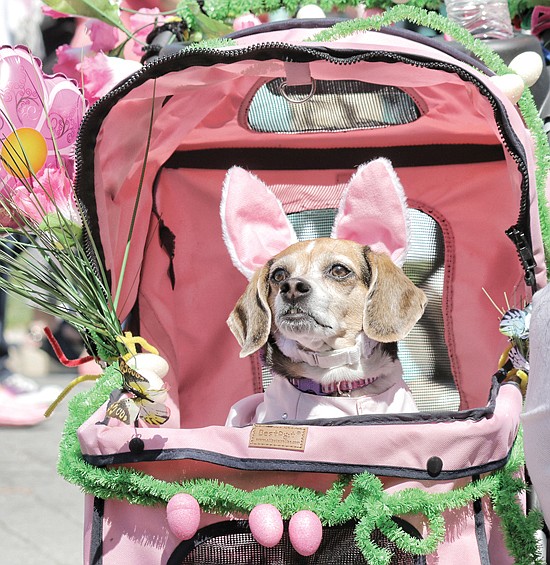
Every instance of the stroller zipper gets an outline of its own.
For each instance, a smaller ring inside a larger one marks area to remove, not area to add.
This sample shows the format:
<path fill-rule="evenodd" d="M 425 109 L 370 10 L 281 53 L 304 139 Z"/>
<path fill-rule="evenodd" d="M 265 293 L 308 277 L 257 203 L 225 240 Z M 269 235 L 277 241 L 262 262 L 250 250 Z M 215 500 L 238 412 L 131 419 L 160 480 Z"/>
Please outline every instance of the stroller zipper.
<path fill-rule="evenodd" d="M 462 80 L 472 83 L 491 104 L 500 138 L 507 151 L 516 163 L 521 176 L 521 194 L 518 221 L 505 232 L 516 247 L 525 275 L 525 282 L 534 288 L 535 281 L 534 270 L 536 265 L 531 248 L 529 208 L 529 183 L 526 159 L 522 146 L 510 125 L 504 106 L 483 83 L 468 71 L 454 64 L 380 50 L 365 52 L 354 50 L 339 50 L 316 46 L 309 47 L 292 45 L 280 42 L 269 42 L 228 50 L 196 47 L 185 48 L 178 52 L 155 60 L 145 65 L 91 106 L 84 116 L 77 139 L 75 157 L 75 186 L 78 197 L 88 206 L 83 207 L 84 220 L 92 226 L 92 232 L 97 232 L 97 222 L 90 223 L 90 210 L 93 198 L 86 198 L 85 179 L 83 172 L 83 154 L 93 154 L 96 137 L 102 122 L 116 102 L 133 89 L 149 80 L 155 79 L 169 72 L 179 71 L 194 66 L 208 66 L 220 63 L 229 63 L 249 58 L 257 60 L 277 59 L 294 62 L 308 62 L 323 60 L 340 65 L 352 65 L 363 61 L 398 62 L 422 68 L 436 69 L 458 75 Z M 92 252 L 92 247 L 85 233 L 85 248 L 95 265 L 95 256 Z M 93 175 L 88 175 L 88 187 L 93 194 Z"/>

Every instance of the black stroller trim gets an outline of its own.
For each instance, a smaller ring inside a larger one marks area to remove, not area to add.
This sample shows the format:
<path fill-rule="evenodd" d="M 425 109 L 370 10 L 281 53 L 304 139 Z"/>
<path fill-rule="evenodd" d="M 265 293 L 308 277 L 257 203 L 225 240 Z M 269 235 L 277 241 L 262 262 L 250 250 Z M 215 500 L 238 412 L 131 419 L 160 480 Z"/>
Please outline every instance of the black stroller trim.
<path fill-rule="evenodd" d="M 180 448 L 182 449 L 146 450 L 137 455 L 130 452 L 98 456 L 83 455 L 86 462 L 97 467 L 155 461 L 192 460 L 204 462 L 245 471 L 289 471 L 313 473 L 348 474 L 357 474 L 367 472 L 380 476 L 419 480 L 451 480 L 491 472 L 504 467 L 509 459 L 510 453 L 503 459 L 488 462 L 484 464 L 461 469 L 447 470 L 441 469 L 434 472 L 432 464 L 433 459 L 440 459 L 435 455 L 427 459 L 425 469 L 374 465 L 345 464 L 336 462 L 301 461 L 285 459 L 271 459 L 239 458 L 205 450 Z M 441 466 L 445 463 L 440 460 Z"/>
<path fill-rule="evenodd" d="M 197 150 L 176 152 L 165 162 L 164 167 L 169 169 L 186 168 L 227 170 L 236 164 L 259 170 L 293 170 L 345 168 L 354 169 L 358 162 L 364 162 L 375 159 L 382 154 L 391 161 L 395 167 L 413 167 L 492 162 L 505 160 L 504 152 L 501 145 L 463 144 L 440 144 L 421 146 L 399 146 L 379 148 L 351 148 L 309 149 L 301 148 L 298 152 L 292 148 L 272 148 L 268 151 L 264 148 L 249 147 Z"/>
<path fill-rule="evenodd" d="M 479 552 L 480 561 L 481 565 L 490 565 L 490 560 L 488 542 L 485 527 L 485 518 L 483 512 L 482 502 L 481 499 L 475 499 L 473 503 L 474 520 L 475 534 Z M 475 476 L 472 480 L 478 480 L 480 476 Z"/>
<path fill-rule="evenodd" d="M 105 505 L 105 500 L 97 497 L 95 497 L 93 503 L 93 510 L 90 545 L 90 565 L 102 565 L 103 561 L 102 559 L 103 553 L 103 521 Z"/>

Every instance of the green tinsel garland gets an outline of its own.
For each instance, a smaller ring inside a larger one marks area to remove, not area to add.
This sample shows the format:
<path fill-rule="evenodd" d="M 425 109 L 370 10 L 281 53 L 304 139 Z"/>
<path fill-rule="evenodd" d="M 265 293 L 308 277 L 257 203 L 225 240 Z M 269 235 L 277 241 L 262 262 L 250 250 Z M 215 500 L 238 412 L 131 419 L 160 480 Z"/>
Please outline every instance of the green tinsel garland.
<path fill-rule="evenodd" d="M 91 391 L 77 395 L 70 402 L 69 413 L 62 438 L 58 471 L 67 481 L 80 485 L 84 491 L 102 499 L 116 498 L 130 503 L 150 506 L 167 503 L 175 494 L 184 492 L 195 497 L 203 510 L 224 516 L 229 514 L 246 516 L 257 504 L 270 503 L 277 507 L 286 520 L 298 511 L 306 509 L 314 511 L 325 526 L 339 525 L 357 519 L 356 536 L 358 546 L 371 565 L 387 565 L 392 556 L 371 541 L 371 534 L 376 527 L 400 549 L 416 555 L 426 555 L 434 552 L 445 536 L 443 512 L 464 507 L 485 496 L 489 496 L 502 522 L 508 549 L 519 565 L 532 565 L 541 563 L 534 534 L 540 525 L 540 517 L 532 512 L 526 517 L 516 502 L 517 495 L 525 489 L 525 483 L 516 475 L 524 464 L 519 436 L 505 468 L 450 492 L 442 493 L 429 493 L 415 487 L 391 494 L 386 493 L 380 480 L 370 473 L 342 477 L 326 492 L 286 485 L 272 485 L 249 492 L 215 480 L 198 479 L 181 482 L 166 482 L 135 470 L 125 467 L 107 469 L 90 465 L 82 457 L 76 431 L 81 423 L 88 419 L 107 399 L 113 389 L 121 388 L 122 378 L 115 363 L 108 368 Z M 428 519 L 430 533 L 426 538 L 418 539 L 403 531 L 391 518 L 403 514 L 421 514 Z M 351 482 L 351 490 L 345 498 L 344 492 Z"/>
<path fill-rule="evenodd" d="M 318 4 L 327 14 L 333 10 L 342 11 L 349 7 L 353 7 L 362 4 L 368 9 L 376 8 L 387 9 L 393 8 L 396 3 L 392 0 L 204 0 L 204 10 L 210 17 L 220 20 L 234 19 L 236 17 L 249 12 L 258 15 L 272 12 L 284 7 L 291 16 L 295 14 L 301 6 L 309 4 Z M 511 18 L 521 15 L 540 4 L 540 0 L 508 0 Z M 443 0 L 409 0 L 406 6 L 411 7 L 437 11 L 445 4 Z M 183 1 L 181 5 L 187 5 Z"/>
<path fill-rule="evenodd" d="M 231 20 L 243 14 L 250 13 L 258 15 L 274 12 L 281 8 L 286 9 L 290 16 L 295 15 L 299 8 L 307 4 L 318 4 L 327 14 L 334 10 L 343 12 L 346 8 L 358 6 L 360 3 L 368 8 L 379 8 L 388 9 L 396 6 L 392 0 L 279 0 L 205 0 L 203 8 L 205 13 L 210 17 L 219 20 Z M 439 0 L 408 0 L 409 7 L 424 8 L 430 10 L 438 10 L 443 3 Z"/>

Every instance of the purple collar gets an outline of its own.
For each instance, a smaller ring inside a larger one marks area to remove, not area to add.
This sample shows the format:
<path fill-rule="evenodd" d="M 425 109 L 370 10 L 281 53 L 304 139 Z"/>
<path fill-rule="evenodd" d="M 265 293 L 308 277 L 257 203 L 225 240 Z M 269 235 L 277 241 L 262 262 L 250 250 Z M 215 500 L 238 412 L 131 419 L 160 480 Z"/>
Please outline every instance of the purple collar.
<path fill-rule="evenodd" d="M 372 378 L 353 381 L 347 381 L 336 383 L 322 384 L 307 378 L 288 378 L 287 380 L 298 390 L 305 393 L 318 395 L 319 396 L 328 396 L 336 393 L 340 395 L 365 386 L 375 381 L 379 377 L 370 377 Z"/>

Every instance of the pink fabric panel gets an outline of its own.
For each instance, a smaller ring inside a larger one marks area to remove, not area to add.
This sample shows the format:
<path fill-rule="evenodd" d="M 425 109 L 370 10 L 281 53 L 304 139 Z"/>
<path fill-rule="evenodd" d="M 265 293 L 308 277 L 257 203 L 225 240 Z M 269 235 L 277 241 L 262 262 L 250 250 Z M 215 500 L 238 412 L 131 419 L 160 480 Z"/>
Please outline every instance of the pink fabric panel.
<path fill-rule="evenodd" d="M 545 258 L 544 247 L 540 225 L 539 204 L 539 199 L 535 188 L 536 184 L 535 173 L 536 169 L 535 156 L 536 155 L 534 141 L 529 132 L 525 132 L 526 136 L 525 143 L 527 150 L 527 159 L 529 164 L 531 193 L 530 194 L 530 214 L 532 243 L 533 251 L 536 263 L 535 273 L 538 289 L 543 288 L 547 283 L 547 266 L 545 262 Z M 547 190 L 550 186 L 550 174 L 546 180 Z M 546 193 L 548 207 L 548 190 Z"/>
<path fill-rule="evenodd" d="M 224 422 L 230 404 L 254 391 L 254 367 L 249 360 L 239 360 L 237 344 L 224 322 L 247 283 L 232 264 L 222 239 L 218 208 L 225 171 L 187 170 L 165 170 L 160 178 L 157 205 L 164 222 L 176 235 L 176 290 L 172 291 L 167 274 L 169 264 L 167 254 L 159 248 L 156 221 L 152 221 L 140 292 L 141 320 L 147 338 L 159 346 L 173 369 L 168 379 L 175 402 L 186 406 L 185 428 Z M 496 363 L 507 342 L 497 329 L 497 313 L 483 292 L 484 287 L 497 302 L 505 304 L 504 293 L 516 304 L 526 295 L 515 250 L 503 231 L 515 222 L 519 193 L 503 191 L 501 199 L 495 200 L 486 188 L 496 183 L 503 187 L 508 186 L 507 172 L 501 163 L 463 166 L 401 169 L 397 171 L 412 204 L 433 215 L 447 232 L 447 283 L 454 289 L 445 296 L 447 311 L 447 341 L 452 353 L 453 368 L 462 391 L 463 407 L 482 406 L 486 401 L 490 377 L 496 369 Z M 337 207 L 344 184 L 351 177 L 352 171 L 292 171 L 293 185 L 281 183 L 290 176 L 286 171 L 261 171 L 257 173 L 283 201 L 287 212 L 300 210 L 302 201 L 312 208 Z M 464 203 L 476 198 L 477 205 L 464 214 Z M 209 411 L 202 410 L 206 394 L 209 399 Z M 196 331 L 196 320 L 200 320 L 201 332 Z M 219 394 L 221 385 L 228 394 Z M 480 334 L 472 334 L 473 324 Z M 441 191 L 441 184 L 450 188 Z"/>
<path fill-rule="evenodd" d="M 444 470 L 454 470 L 502 459 L 507 455 L 516 435 L 521 407 L 521 394 L 514 386 L 508 385 L 500 391 L 494 417 L 477 422 L 460 421 L 413 425 L 333 427 L 309 426 L 305 452 L 291 452 L 284 450 L 248 447 L 251 428 L 229 428 L 218 426 L 190 430 L 167 428 L 140 428 L 140 436 L 145 443 L 145 449 L 176 449 L 181 448 L 205 450 L 219 453 L 236 458 L 263 458 L 284 461 L 291 457 L 297 461 L 315 461 L 364 465 L 378 465 L 405 468 L 425 468 L 426 460 L 432 455 L 438 455 L 444 462 Z M 134 436 L 134 428 L 125 426 L 96 426 L 97 422 L 103 419 L 104 411 L 103 407 L 79 429 L 79 438 L 83 454 L 96 455 L 129 452 L 128 443 Z M 174 481 L 181 469 L 181 478 L 186 477 L 185 463 L 164 463 L 165 473 L 170 473 Z"/>
<path fill-rule="evenodd" d="M 239 359 L 239 345 L 232 335 L 225 322 L 247 282 L 232 264 L 222 238 L 219 208 L 224 171 L 216 172 L 195 170 L 184 176 L 179 171 L 166 169 L 159 180 L 157 207 L 165 225 L 175 234 L 175 256 L 174 260 L 175 286 L 173 291 L 167 273 L 169 264 L 168 255 L 160 246 L 157 232 L 151 232 L 140 287 L 140 321 L 146 337 L 159 346 L 173 370 L 169 376 L 170 395 L 180 407 L 180 421 L 170 420 L 170 426 L 195 427 L 223 423 L 232 404 L 240 398 L 259 390 L 257 362 L 255 358 Z"/>
<path fill-rule="evenodd" d="M 83 564 L 88 565 L 90 562 L 90 547 L 92 531 L 93 510 L 94 498 L 92 495 L 86 494 L 84 502 L 84 516 L 83 539 Z"/>
<path fill-rule="evenodd" d="M 121 501 L 109 500 L 105 504 L 103 565 L 119 565 L 123 563 L 131 563 L 135 565 L 165 564 L 180 543 L 170 531 L 167 524 L 164 506 L 148 507 L 133 505 Z M 463 510 L 445 513 L 447 528 L 446 537 L 435 554 L 427 556 L 427 565 L 463 565 L 466 555 L 468 565 L 479 564 L 473 519 L 470 507 Z M 489 543 L 491 560 L 500 565 L 510 565 L 514 562 L 503 547 L 498 520 L 490 508 L 485 504 L 486 533 Z M 224 520 L 220 517 L 202 513 L 200 528 Z M 407 516 L 406 519 L 422 532 L 422 523 L 417 516 Z M 437 491 L 447 490 L 455 486 L 463 486 L 464 480 L 456 483 L 448 483 Z M 409 482 L 399 484 L 399 490 L 419 485 Z M 88 554 L 83 562 L 90 565 L 90 559 Z M 499 539 L 498 547 L 494 542 Z"/>
<path fill-rule="evenodd" d="M 114 283 L 118 280 L 132 215 L 143 169 L 148 127 L 152 101 L 146 97 L 151 85 L 146 85 L 139 93 L 146 98 L 138 105 L 134 100 L 118 105 L 109 115 L 101 134 L 96 155 L 97 187 L 97 202 L 101 233 L 105 254 L 107 268 L 111 270 Z M 136 295 L 143 250 L 146 244 L 147 228 L 149 223 L 152 199 L 151 191 L 156 173 L 160 167 L 172 153 L 186 133 L 185 126 L 167 128 L 165 123 L 178 123 L 179 115 L 172 114 L 173 107 L 167 104 L 160 110 L 162 100 L 156 99 L 155 109 L 162 113 L 163 119 L 158 119 L 152 131 L 138 211 L 130 255 L 125 275 L 121 303 L 126 306 L 118 311 L 123 319 L 128 314 Z M 209 110 L 205 103 L 203 90 L 197 89 L 186 100 L 196 110 L 190 114 L 194 117 L 186 125 L 190 128 L 194 127 Z M 136 142 L 124 149 L 118 134 L 121 130 L 135 132 L 131 137 Z M 126 167 L 119 165 L 121 148 L 123 157 L 133 153 L 133 158 L 125 160 Z"/>
<path fill-rule="evenodd" d="M 166 563 L 178 543 L 169 530 L 166 519 L 166 510 L 164 506 L 152 507 L 133 505 L 117 500 L 106 500 L 105 505 L 105 513 L 103 523 L 103 565 L 120 565 L 124 563 L 136 565 L 157 564 Z"/>

